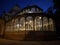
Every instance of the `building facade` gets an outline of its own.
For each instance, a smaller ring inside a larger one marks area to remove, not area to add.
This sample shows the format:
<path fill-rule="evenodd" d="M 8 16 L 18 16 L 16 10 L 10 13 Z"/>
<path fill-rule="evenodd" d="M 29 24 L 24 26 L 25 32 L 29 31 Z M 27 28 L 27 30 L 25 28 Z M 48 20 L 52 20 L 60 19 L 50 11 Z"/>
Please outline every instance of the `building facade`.
<path fill-rule="evenodd" d="M 17 40 L 45 40 L 54 39 L 56 35 L 56 28 L 55 24 L 54 15 L 50 15 L 42 12 L 44 11 L 39 7 L 35 5 L 31 6 L 29 6 L 24 8 L 18 12 L 16 13 L 14 17 L 7 21 L 6 21 L 5 25 L 4 38 L 12 39 Z"/>
<path fill-rule="evenodd" d="M 0 37 L 2 37 L 4 32 L 4 27 L 5 21 L 4 20 L 0 18 Z"/>

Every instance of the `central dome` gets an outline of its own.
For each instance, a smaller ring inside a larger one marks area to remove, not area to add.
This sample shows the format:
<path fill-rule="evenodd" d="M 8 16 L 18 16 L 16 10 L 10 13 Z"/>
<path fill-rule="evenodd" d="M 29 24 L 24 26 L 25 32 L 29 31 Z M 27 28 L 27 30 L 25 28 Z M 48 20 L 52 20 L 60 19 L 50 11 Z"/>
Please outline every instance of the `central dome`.
<path fill-rule="evenodd" d="M 22 9 L 19 13 L 19 14 L 30 13 L 40 13 L 44 11 L 39 7 L 35 5 L 31 5 L 33 6 L 28 6 Z"/>

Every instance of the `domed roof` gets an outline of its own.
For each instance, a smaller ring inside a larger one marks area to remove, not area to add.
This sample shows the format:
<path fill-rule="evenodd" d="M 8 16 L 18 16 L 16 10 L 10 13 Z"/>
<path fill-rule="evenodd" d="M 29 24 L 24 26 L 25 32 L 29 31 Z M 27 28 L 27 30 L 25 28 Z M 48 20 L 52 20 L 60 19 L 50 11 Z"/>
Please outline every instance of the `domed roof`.
<path fill-rule="evenodd" d="M 43 11 L 43 9 L 36 5 L 32 5 L 30 6 L 26 6 L 26 7 L 21 10 L 23 10 L 31 8 L 37 8 Z"/>

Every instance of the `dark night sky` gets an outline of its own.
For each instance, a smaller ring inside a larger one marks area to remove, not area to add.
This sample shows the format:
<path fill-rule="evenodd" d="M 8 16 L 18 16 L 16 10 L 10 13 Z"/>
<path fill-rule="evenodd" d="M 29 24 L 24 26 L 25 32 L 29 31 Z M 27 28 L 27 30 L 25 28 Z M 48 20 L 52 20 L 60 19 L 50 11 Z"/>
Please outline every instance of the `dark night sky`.
<path fill-rule="evenodd" d="M 28 5 L 36 5 L 40 7 L 45 11 L 49 8 L 48 7 L 52 6 L 53 4 L 52 0 L 0 0 L 0 15 L 1 13 L 4 9 L 7 13 L 15 4 L 19 4 L 20 7 L 23 8 Z"/>

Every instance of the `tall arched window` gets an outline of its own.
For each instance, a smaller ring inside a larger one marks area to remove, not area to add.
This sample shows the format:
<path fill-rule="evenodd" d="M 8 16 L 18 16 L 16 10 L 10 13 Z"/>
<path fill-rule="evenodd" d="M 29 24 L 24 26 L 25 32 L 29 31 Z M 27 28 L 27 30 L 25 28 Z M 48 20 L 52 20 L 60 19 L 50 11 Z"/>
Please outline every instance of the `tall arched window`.
<path fill-rule="evenodd" d="M 9 31 L 7 32 L 11 31 L 11 21 L 7 23 L 6 26 L 6 31 Z"/>
<path fill-rule="evenodd" d="M 14 27 L 14 31 L 18 31 L 19 26 L 18 22 L 18 18 L 15 19 Z"/>
<path fill-rule="evenodd" d="M 13 24 L 11 20 L 9 23 L 9 27 L 11 32 L 13 31 Z"/>
<path fill-rule="evenodd" d="M 52 19 L 50 17 L 49 20 L 49 29 L 50 31 L 54 31 L 54 24 Z"/>
<path fill-rule="evenodd" d="M 6 27 L 6 31 L 9 31 L 9 26 L 7 22 Z"/>
<path fill-rule="evenodd" d="M 20 18 L 19 27 L 20 32 L 21 31 L 25 30 L 25 18 L 23 17 Z"/>
<path fill-rule="evenodd" d="M 48 21 L 47 17 L 43 17 L 43 31 L 48 31 Z"/>
<path fill-rule="evenodd" d="M 40 31 L 39 30 L 42 31 L 42 17 L 38 16 L 35 18 L 35 31 L 38 31 L 36 30 Z"/>
<path fill-rule="evenodd" d="M 25 27 L 26 25 L 26 30 L 33 30 L 33 18 L 29 16 L 29 17 L 26 18 L 26 22 Z"/>

